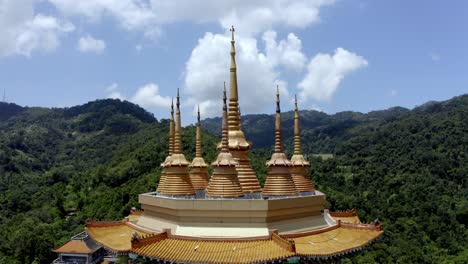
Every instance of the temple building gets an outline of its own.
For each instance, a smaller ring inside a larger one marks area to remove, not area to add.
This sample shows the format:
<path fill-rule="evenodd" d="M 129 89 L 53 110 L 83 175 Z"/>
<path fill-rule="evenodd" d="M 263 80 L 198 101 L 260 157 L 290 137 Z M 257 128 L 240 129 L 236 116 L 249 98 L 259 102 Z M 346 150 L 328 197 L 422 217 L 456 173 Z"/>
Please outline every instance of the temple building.
<path fill-rule="evenodd" d="M 383 234 L 380 223 L 363 224 L 354 210 L 331 212 L 324 208 L 326 200 L 325 194 L 315 189 L 310 177 L 310 164 L 303 155 L 301 149 L 298 106 L 296 98 L 294 113 L 294 155 L 289 159 L 283 151 L 279 87 L 276 88 L 275 132 L 274 152 L 266 164 L 268 171 L 266 182 L 262 188 L 252 167 L 248 153 L 253 144 L 246 139 L 241 127 L 238 95 L 234 32 L 232 27 L 229 97 L 224 84 L 221 141 L 218 145 L 219 153 L 216 159 L 210 163 L 205 162 L 202 153 L 200 115 L 198 110 L 195 158 L 189 163 L 182 150 L 180 98 L 178 90 L 176 100 L 176 116 L 174 120 L 174 105 L 171 109 L 168 156 L 163 163 L 160 181 L 155 191 L 139 194 L 140 210 L 133 210 L 129 216 L 120 221 L 88 221 L 84 233 L 97 245 L 105 249 L 111 262 L 112 257 L 126 256 L 131 260 L 138 259 L 153 263 L 233 263 L 332 262 L 338 261 L 347 254 L 358 251 L 371 244 Z M 53 251 L 66 256 L 66 249 L 73 250 L 69 242 Z M 209 163 L 213 173 L 208 173 Z M 98 247 L 91 247 L 87 254 Z"/>

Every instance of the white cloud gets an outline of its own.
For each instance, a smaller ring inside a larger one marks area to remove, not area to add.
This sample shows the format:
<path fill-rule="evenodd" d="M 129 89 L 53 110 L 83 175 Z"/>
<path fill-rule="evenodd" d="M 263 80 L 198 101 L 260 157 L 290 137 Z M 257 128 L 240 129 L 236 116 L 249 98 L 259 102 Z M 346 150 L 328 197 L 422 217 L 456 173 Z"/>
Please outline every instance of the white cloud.
<path fill-rule="evenodd" d="M 302 59 L 306 57 L 301 50 L 300 40 L 290 40 L 296 38 L 293 34 L 289 35 L 287 40 L 281 40 L 277 45 L 275 32 L 267 32 L 264 39 L 267 51 L 263 52 L 258 49 L 257 40 L 251 37 L 236 37 L 236 58 L 239 95 L 243 114 L 260 111 L 269 105 L 274 107 L 276 84 L 280 85 L 283 102 L 289 103 L 288 96 L 287 83 L 280 79 L 280 74 L 277 66 L 283 66 L 295 68 L 301 68 L 300 63 L 293 63 L 283 56 L 286 52 Z M 190 99 L 186 102 L 190 105 L 200 104 L 201 113 L 206 117 L 220 115 L 223 82 L 226 81 L 227 90 L 229 89 L 230 47 L 230 36 L 218 34 L 206 33 L 198 42 L 186 64 L 184 93 L 188 94 Z"/>
<path fill-rule="evenodd" d="M 93 52 L 97 54 L 101 54 L 104 50 L 106 47 L 106 43 L 102 40 L 93 38 L 92 36 L 88 35 L 84 37 L 81 37 L 78 41 L 77 49 L 81 52 L 84 53 Z"/>
<path fill-rule="evenodd" d="M 289 68 L 293 70 L 300 71 L 304 68 L 307 58 L 302 51 L 302 43 L 300 39 L 295 35 L 293 33 L 289 33 L 286 40 L 281 40 L 278 45 L 276 41 L 277 34 L 273 31 L 268 31 L 263 34 L 263 40 L 265 41 L 266 51 L 267 56 L 269 60 L 273 60 L 272 63 L 276 65 L 277 64 L 282 64 Z"/>
<path fill-rule="evenodd" d="M 354 53 L 348 51 L 342 48 L 337 48 L 332 56 L 328 54 L 319 53 L 308 63 L 308 71 L 305 77 L 298 85 L 298 87 L 301 91 L 299 96 L 300 100 L 305 101 L 310 98 L 320 101 L 329 101 L 335 93 L 340 83 L 346 75 L 368 65 L 368 62 L 362 57 Z"/>
<path fill-rule="evenodd" d="M 107 97 L 107 98 L 114 99 L 126 100 L 125 96 L 124 96 L 118 91 L 112 91 L 114 92 L 110 92 L 110 93 Z"/>
<path fill-rule="evenodd" d="M 191 22 L 200 23 L 213 22 L 218 23 L 227 30 L 232 24 L 242 28 L 242 34 L 249 36 L 272 28 L 277 25 L 295 28 L 302 28 L 320 21 L 319 12 L 321 7 L 332 4 L 335 0 L 313 0 L 291 1 L 280 0 L 262 1 L 258 0 L 246 1 L 230 1 L 208 0 L 204 1 L 182 0 L 82 0 L 78 1 L 64 0 L 49 0 L 62 13 L 68 16 L 84 16 L 91 22 L 97 22 L 105 16 L 114 18 L 122 28 L 130 31 L 135 30 L 143 31 L 145 35 L 151 38 L 158 37 L 161 33 L 161 25 L 179 22 Z"/>
<path fill-rule="evenodd" d="M 429 54 L 432 61 L 437 62 L 441 59 L 441 56 L 439 54 L 435 53 L 431 53 Z"/>
<path fill-rule="evenodd" d="M 112 83 L 112 84 L 107 87 L 106 86 L 106 91 L 109 92 L 111 92 L 117 90 L 118 86 L 118 84 L 116 83 Z"/>
<path fill-rule="evenodd" d="M 4 0 L 0 2 L 0 28 L 2 28 L 2 34 L 0 34 L 0 57 L 4 56 L 19 55 L 29 56 L 34 50 L 51 51 L 56 49 L 60 44 L 59 36 L 74 31 L 75 29 L 74 25 L 69 22 L 60 20 L 55 17 L 42 14 L 34 14 L 34 0 L 26 1 Z"/>
<path fill-rule="evenodd" d="M 171 97 L 160 96 L 159 86 L 153 83 L 149 83 L 137 89 L 135 95 L 129 100 L 143 107 L 153 108 L 154 107 L 169 107 L 171 103 Z"/>

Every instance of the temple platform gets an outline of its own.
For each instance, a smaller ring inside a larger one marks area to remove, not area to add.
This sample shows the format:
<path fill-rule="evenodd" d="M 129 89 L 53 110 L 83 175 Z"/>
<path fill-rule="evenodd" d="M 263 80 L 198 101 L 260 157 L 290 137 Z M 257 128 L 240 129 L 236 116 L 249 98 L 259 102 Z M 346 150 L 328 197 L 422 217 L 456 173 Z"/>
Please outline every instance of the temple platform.
<path fill-rule="evenodd" d="M 210 198 L 204 199 L 196 198 L 178 198 L 161 196 L 154 192 L 139 194 L 139 202 L 144 212 L 135 224 L 158 233 L 168 231 L 172 234 L 180 236 L 189 236 L 213 238 L 239 238 L 269 236 L 272 231 L 276 231 L 280 234 L 287 234 L 308 231 L 326 227 L 330 225 L 322 213 L 325 202 L 325 195 L 317 191 L 306 195 L 274 198 L 268 197 L 262 197 L 254 199 L 234 199 L 222 198 L 216 199 Z"/>

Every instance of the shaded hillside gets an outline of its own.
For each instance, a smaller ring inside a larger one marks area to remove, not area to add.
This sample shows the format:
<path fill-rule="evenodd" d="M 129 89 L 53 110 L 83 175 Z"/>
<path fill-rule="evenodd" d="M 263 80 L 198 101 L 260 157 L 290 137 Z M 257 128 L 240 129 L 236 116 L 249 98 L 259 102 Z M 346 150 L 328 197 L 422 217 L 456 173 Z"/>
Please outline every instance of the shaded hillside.
<path fill-rule="evenodd" d="M 11 117 L 27 109 L 27 108 L 22 107 L 13 103 L 10 103 L 0 102 L 0 121 L 2 121 L 6 120 Z"/>

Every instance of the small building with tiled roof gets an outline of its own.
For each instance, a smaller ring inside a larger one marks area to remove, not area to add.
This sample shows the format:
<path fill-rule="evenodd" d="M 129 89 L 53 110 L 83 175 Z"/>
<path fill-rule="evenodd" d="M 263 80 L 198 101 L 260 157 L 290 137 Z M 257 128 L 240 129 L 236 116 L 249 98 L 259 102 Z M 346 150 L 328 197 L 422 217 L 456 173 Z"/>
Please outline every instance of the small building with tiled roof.
<path fill-rule="evenodd" d="M 72 237 L 69 241 L 57 248 L 53 249 L 53 252 L 58 253 L 58 258 L 54 260 L 53 264 L 91 264 L 100 263 L 103 259 L 106 254 L 106 250 L 92 239 L 88 235 L 85 231 Z"/>

